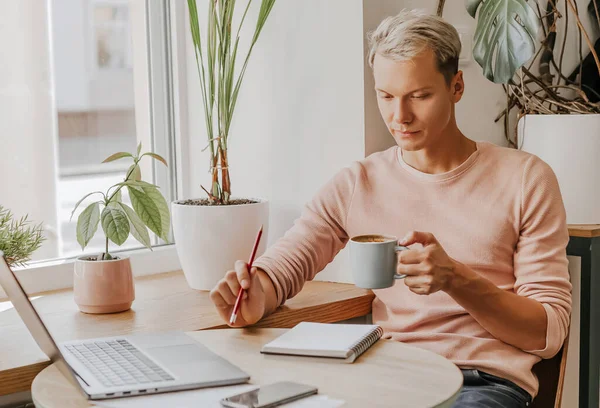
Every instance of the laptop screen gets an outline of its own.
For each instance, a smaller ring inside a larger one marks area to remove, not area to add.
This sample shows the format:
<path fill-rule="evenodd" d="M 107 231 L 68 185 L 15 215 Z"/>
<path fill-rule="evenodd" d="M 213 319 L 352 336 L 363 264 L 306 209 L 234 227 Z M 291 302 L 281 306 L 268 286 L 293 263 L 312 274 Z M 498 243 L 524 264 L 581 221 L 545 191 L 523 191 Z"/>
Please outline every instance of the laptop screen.
<path fill-rule="evenodd" d="M 63 374 L 68 379 L 80 389 L 81 387 L 70 368 L 66 363 L 60 351 L 34 307 L 23 288 L 18 279 L 5 260 L 3 252 L 0 250 L 0 284 L 36 342 L 41 349 Z"/>

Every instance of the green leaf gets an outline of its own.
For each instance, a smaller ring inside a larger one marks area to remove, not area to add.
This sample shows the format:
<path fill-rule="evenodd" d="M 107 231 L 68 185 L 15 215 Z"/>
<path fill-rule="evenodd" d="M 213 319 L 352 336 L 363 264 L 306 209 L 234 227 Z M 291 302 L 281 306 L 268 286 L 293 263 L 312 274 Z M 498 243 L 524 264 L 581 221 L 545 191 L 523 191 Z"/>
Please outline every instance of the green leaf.
<path fill-rule="evenodd" d="M 162 194 L 158 190 L 154 188 L 144 187 L 144 191 L 148 197 L 150 197 L 155 204 L 158 209 L 160 213 L 161 225 L 161 234 L 156 234 L 166 242 L 169 242 L 170 226 L 170 214 L 169 207 L 165 199 Z"/>
<path fill-rule="evenodd" d="M 147 228 L 139 217 L 132 208 L 123 203 L 119 203 L 120 207 L 124 210 L 129 220 L 130 226 L 130 231 L 134 238 L 145 246 L 151 249 L 150 237 Z"/>
<path fill-rule="evenodd" d="M 142 147 L 142 143 L 140 141 L 137 147 L 137 151 L 136 156 L 139 157 Z"/>
<path fill-rule="evenodd" d="M 100 218 L 99 205 L 100 203 L 96 202 L 89 205 L 80 215 L 78 219 L 76 230 L 77 240 L 83 249 L 85 248 L 97 230 Z"/>
<path fill-rule="evenodd" d="M 476 11 L 480 4 L 483 0 L 466 0 L 466 2 L 465 6 L 469 14 L 474 18 L 476 17 Z"/>
<path fill-rule="evenodd" d="M 102 163 L 106 163 L 114 161 L 122 158 L 129 157 L 133 157 L 130 153 L 124 152 L 119 152 L 112 155 L 105 159 Z"/>
<path fill-rule="evenodd" d="M 107 238 L 108 238 L 117 245 L 122 245 L 128 238 L 130 231 L 129 221 L 124 211 L 120 208 L 119 203 L 112 203 L 106 206 L 102 212 L 101 219 L 102 227 Z"/>
<path fill-rule="evenodd" d="M 483 2 L 475 0 L 469 0 L 466 6 L 469 13 L 473 16 L 481 5 L 474 35 L 474 44 L 473 54 L 474 58 L 483 69 L 484 75 L 490 80 L 496 83 L 508 83 L 519 68 L 532 58 L 535 53 L 535 42 L 541 25 L 534 9 L 524 0 L 488 0 Z"/>
<path fill-rule="evenodd" d="M 143 192 L 143 188 L 145 187 L 150 188 L 160 188 L 156 185 L 152 184 L 142 181 L 138 181 L 130 180 L 131 181 L 127 181 L 119 183 L 116 185 L 132 187 L 137 189 L 138 191 Z"/>
<path fill-rule="evenodd" d="M 128 189 L 133 208 L 145 225 L 159 237 L 163 234 L 162 228 L 161 211 L 159 210 L 158 206 L 150 196 L 143 190 L 141 192 L 135 188 L 128 186 Z M 152 190 L 156 191 L 156 189 L 148 189 Z"/>
<path fill-rule="evenodd" d="M 133 164 L 135 165 L 130 166 L 126 174 L 130 174 L 129 175 L 127 180 L 133 180 L 137 181 L 141 180 L 141 171 L 139 165 Z"/>
<path fill-rule="evenodd" d="M 168 167 L 168 165 L 166 161 L 163 157 L 159 155 L 154 153 L 149 152 L 143 154 L 142 157 L 147 155 L 161 162 L 166 166 Z"/>
<path fill-rule="evenodd" d="M 95 192 L 93 192 L 86 195 L 77 202 L 70 216 L 70 220 L 71 220 L 76 210 L 81 203 L 88 197 L 93 194 L 99 193 L 97 194 L 103 194 L 102 192 L 98 191 Z"/>

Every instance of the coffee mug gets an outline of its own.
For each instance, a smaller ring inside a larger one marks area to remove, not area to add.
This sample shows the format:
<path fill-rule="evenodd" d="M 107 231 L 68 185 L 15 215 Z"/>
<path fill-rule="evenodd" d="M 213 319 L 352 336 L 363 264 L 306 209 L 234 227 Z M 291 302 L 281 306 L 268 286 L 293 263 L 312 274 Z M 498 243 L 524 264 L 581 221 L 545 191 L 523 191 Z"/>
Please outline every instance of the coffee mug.
<path fill-rule="evenodd" d="M 357 287 L 371 289 L 380 289 L 393 286 L 395 280 L 404 278 L 407 275 L 401 275 L 396 273 L 397 263 L 397 252 L 410 249 L 404 246 L 397 245 L 397 238 L 392 236 L 382 235 L 371 234 L 356 236 L 351 238 L 349 244 L 351 267 L 354 282 Z"/>

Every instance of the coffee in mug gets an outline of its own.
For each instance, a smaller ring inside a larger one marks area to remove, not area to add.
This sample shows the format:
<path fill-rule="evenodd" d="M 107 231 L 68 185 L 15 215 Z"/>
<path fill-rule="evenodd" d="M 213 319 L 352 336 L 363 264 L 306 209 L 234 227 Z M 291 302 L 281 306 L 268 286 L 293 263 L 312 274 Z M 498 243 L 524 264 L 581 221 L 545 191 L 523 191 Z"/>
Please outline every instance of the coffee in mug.
<path fill-rule="evenodd" d="M 404 278 L 407 275 L 400 275 L 396 273 L 397 261 L 397 252 L 409 249 L 409 248 L 397 244 L 398 238 L 391 236 L 372 234 L 355 236 L 351 238 L 349 244 L 352 273 L 355 285 L 358 287 L 370 289 L 380 289 L 393 286 L 395 280 Z"/>
<path fill-rule="evenodd" d="M 364 235 L 353 238 L 356 242 L 386 242 L 388 239 L 383 236 L 379 235 Z"/>

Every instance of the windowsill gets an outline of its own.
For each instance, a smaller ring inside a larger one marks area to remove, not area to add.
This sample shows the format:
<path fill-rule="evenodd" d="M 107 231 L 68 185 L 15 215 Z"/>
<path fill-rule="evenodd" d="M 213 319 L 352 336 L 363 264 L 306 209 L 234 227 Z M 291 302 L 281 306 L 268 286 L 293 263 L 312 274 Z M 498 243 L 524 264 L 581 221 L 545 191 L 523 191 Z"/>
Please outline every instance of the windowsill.
<path fill-rule="evenodd" d="M 82 254 L 76 257 L 33 262 L 25 268 L 16 268 L 15 273 L 26 292 L 31 296 L 35 294 L 63 289 L 73 288 L 73 278 L 74 264 L 77 257 L 90 254 L 91 253 Z M 163 273 L 167 271 L 181 270 L 180 264 L 174 243 L 154 246 L 151 250 L 144 248 L 135 248 L 115 251 L 111 253 L 123 256 L 128 256 L 131 260 L 133 275 L 137 277 Z M 0 302 L 6 301 L 6 294 L 0 286 Z"/>
<path fill-rule="evenodd" d="M 227 327 L 217 314 L 207 292 L 190 289 L 182 273 L 178 271 L 136 278 L 136 298 L 130 311 L 109 315 L 90 315 L 79 312 L 73 300 L 73 294 L 71 289 L 40 293 L 34 301 L 35 307 L 56 340 L 61 341 L 144 332 L 176 330 L 189 331 Z M 259 323 L 257 327 L 289 328 L 301 321 L 334 322 L 351 319 L 369 314 L 374 296 L 371 291 L 357 288 L 350 284 L 314 281 L 307 283 L 302 291 L 273 314 Z M 9 307 L 0 315 L 0 395 L 29 390 L 34 377 L 50 363 L 38 347 L 15 310 Z"/>

